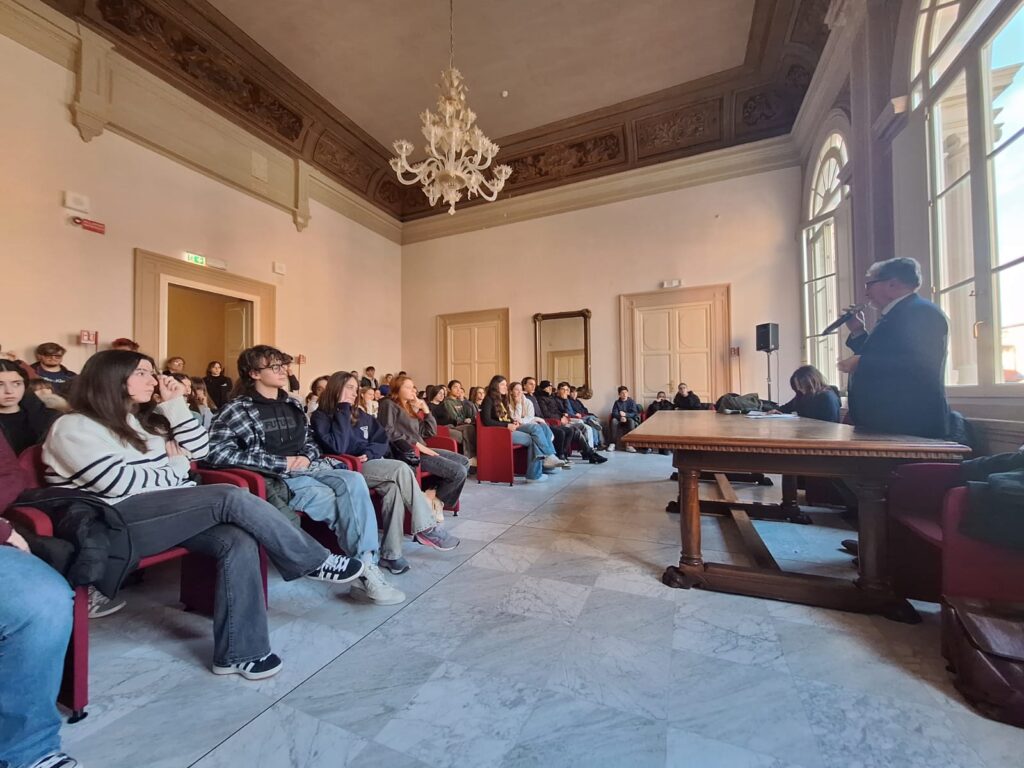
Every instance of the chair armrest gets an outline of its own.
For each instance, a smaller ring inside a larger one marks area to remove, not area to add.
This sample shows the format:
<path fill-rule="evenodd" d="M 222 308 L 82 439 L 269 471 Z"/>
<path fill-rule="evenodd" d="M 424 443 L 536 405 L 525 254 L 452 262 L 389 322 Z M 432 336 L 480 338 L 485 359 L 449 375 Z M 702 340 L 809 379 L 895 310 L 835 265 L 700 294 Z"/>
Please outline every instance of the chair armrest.
<path fill-rule="evenodd" d="M 424 444 L 431 448 L 445 450 L 452 452 L 457 452 L 457 445 L 454 439 L 437 435 L 424 440 Z"/>
<path fill-rule="evenodd" d="M 945 495 L 951 489 L 963 484 L 961 479 L 959 465 L 944 463 L 918 463 L 903 465 L 895 470 L 890 480 L 887 497 L 889 509 L 898 513 L 908 512 L 925 515 L 938 520 Z"/>
<path fill-rule="evenodd" d="M 325 457 L 334 459 L 346 465 L 347 469 L 358 472 L 361 471 L 361 463 L 356 456 L 344 454 L 325 454 Z"/>
<path fill-rule="evenodd" d="M 53 536 L 53 528 L 51 519 L 42 511 L 33 507 L 15 505 L 7 509 L 3 514 L 9 521 L 22 525 L 38 536 Z"/>
<path fill-rule="evenodd" d="M 229 471 L 198 468 L 194 467 L 194 471 L 198 474 L 205 484 L 225 484 L 232 485 L 246 489 L 249 489 L 249 483 L 244 479 L 238 475 Z"/>
<path fill-rule="evenodd" d="M 245 482 L 245 487 L 248 487 L 249 491 L 260 498 L 266 499 L 266 483 L 264 477 L 258 473 L 251 470 L 239 468 L 226 468 L 218 471 L 236 476 Z"/>

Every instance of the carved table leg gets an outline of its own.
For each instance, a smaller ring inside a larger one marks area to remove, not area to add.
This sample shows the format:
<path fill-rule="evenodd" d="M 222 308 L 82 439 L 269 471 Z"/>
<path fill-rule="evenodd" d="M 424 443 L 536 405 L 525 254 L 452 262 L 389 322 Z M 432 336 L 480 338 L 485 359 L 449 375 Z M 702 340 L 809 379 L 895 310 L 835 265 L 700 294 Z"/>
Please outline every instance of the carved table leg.
<path fill-rule="evenodd" d="M 678 473 L 679 489 L 681 551 L 679 567 L 670 566 L 663 576 L 662 581 L 669 586 L 688 588 L 702 582 L 697 574 L 704 568 L 701 550 L 701 516 L 698 483 L 700 474 L 699 470 L 680 468 Z"/>

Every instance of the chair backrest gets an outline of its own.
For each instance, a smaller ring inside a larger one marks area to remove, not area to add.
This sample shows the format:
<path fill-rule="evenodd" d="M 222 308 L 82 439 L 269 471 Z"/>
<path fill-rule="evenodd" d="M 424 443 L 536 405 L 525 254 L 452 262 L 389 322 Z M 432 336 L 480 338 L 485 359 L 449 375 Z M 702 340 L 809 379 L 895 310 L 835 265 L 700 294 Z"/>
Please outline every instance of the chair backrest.
<path fill-rule="evenodd" d="M 33 445 L 22 451 L 18 458 L 19 464 L 25 473 L 28 488 L 41 488 L 44 484 L 44 476 L 45 466 L 42 460 L 42 445 Z"/>

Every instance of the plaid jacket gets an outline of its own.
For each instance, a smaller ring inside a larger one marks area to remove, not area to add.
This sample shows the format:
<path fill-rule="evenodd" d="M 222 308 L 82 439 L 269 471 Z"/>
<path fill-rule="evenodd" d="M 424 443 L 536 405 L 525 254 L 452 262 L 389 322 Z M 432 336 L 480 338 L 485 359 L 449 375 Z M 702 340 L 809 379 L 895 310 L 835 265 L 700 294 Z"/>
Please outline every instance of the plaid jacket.
<path fill-rule="evenodd" d="M 287 473 L 287 457 L 271 454 L 264 450 L 266 435 L 257 407 L 250 396 L 245 395 L 230 401 L 217 411 L 210 432 L 210 450 L 205 460 L 210 466 L 231 467 L 250 467 L 264 472 L 282 475 Z M 307 423 L 304 445 L 301 453 L 313 463 L 322 456 L 314 440 L 311 430 Z M 301 405 L 289 397 L 287 403 L 305 418 L 305 413 Z"/>

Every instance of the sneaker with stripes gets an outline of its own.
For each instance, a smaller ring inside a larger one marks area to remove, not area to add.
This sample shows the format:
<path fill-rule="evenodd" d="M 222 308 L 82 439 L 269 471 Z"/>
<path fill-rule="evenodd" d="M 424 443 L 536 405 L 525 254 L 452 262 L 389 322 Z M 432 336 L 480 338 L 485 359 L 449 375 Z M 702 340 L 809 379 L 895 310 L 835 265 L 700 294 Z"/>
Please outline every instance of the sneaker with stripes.
<path fill-rule="evenodd" d="M 85 768 L 79 761 L 63 752 L 57 753 L 52 753 L 41 758 L 26 768 Z"/>
<path fill-rule="evenodd" d="M 364 570 L 364 565 L 362 561 L 342 555 L 331 554 L 316 570 L 306 574 L 306 578 L 340 584 L 350 582 L 362 575 Z"/>
<path fill-rule="evenodd" d="M 238 674 L 248 680 L 260 680 L 275 676 L 281 669 L 284 663 L 276 654 L 271 653 L 259 659 L 225 666 L 213 665 L 212 670 L 215 675 L 227 675 Z"/>

